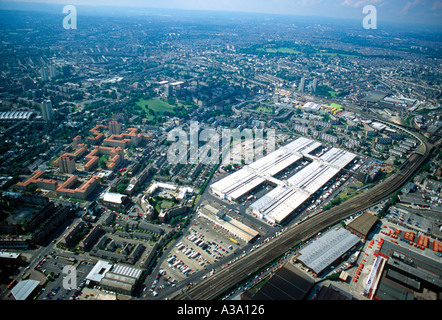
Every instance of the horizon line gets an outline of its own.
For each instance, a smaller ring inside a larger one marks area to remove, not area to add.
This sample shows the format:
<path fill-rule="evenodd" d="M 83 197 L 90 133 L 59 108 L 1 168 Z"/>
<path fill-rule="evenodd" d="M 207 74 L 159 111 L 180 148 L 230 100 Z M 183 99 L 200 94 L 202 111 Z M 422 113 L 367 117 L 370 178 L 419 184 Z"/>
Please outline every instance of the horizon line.
<path fill-rule="evenodd" d="M 30 1 L 28 0 L 0 0 L 0 10 L 4 11 L 8 10 L 27 11 L 36 11 L 36 6 L 42 6 L 63 7 L 69 5 L 73 5 L 82 8 L 96 8 L 98 7 L 110 9 L 115 8 L 136 9 L 140 9 L 156 11 L 169 11 L 190 12 L 201 13 L 205 12 L 225 14 L 238 14 L 261 15 L 271 16 L 290 17 L 325 19 L 338 20 L 352 22 L 360 21 L 360 18 L 344 17 L 329 15 L 320 15 L 296 13 L 290 13 L 254 11 L 246 11 L 239 9 L 209 9 L 167 7 L 154 7 L 145 5 L 124 3 L 100 4 L 89 3 L 75 4 L 60 3 L 43 0 Z M 380 23 L 393 24 L 405 26 L 416 26 L 436 28 L 442 26 L 442 24 L 418 21 L 408 21 L 388 20 L 378 18 L 378 28 Z M 6 4 L 17 7 L 10 7 L 8 8 L 2 7 L 2 4 Z M 88 15 L 104 15 L 102 14 L 93 12 L 89 12 Z M 30 4 L 33 6 L 24 8 L 19 5 Z M 45 12 L 49 10 L 41 10 Z"/>

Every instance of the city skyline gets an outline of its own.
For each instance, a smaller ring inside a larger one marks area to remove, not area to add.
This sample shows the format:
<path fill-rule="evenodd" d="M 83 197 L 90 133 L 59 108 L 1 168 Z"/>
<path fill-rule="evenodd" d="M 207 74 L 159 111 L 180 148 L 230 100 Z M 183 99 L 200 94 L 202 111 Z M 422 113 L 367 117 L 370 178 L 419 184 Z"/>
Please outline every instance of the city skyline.
<path fill-rule="evenodd" d="M 362 20 L 365 16 L 362 9 L 367 5 L 375 5 L 379 22 L 397 22 L 409 24 L 424 24 L 441 26 L 442 18 L 442 0 L 415 0 L 411 1 L 395 0 L 391 1 L 379 0 L 315 0 L 311 1 L 301 0 L 261 0 L 255 1 L 249 0 L 237 1 L 229 0 L 211 1 L 189 0 L 172 0 L 165 2 L 161 2 L 154 0 L 132 0 L 128 1 L 114 0 L 109 1 L 97 0 L 93 1 L 79 0 L 66 1 L 62 0 L 35 0 L 34 4 L 76 5 L 83 6 L 124 7 L 162 9 L 192 10 L 258 13 L 286 15 L 339 18 L 343 19 Z M 5 1 L 1 0 L 0 5 L 1 9 L 7 8 L 30 2 L 26 0 L 13 0 Z"/>

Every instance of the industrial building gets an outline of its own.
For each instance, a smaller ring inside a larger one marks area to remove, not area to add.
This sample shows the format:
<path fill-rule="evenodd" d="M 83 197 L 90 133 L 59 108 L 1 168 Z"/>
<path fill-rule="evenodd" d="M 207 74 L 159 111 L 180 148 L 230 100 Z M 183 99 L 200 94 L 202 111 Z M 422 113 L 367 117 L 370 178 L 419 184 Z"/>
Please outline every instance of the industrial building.
<path fill-rule="evenodd" d="M 247 193 L 259 186 L 267 180 L 259 176 L 255 173 L 250 171 L 246 167 L 242 169 L 215 183 L 211 185 L 211 191 L 216 195 L 222 199 L 234 200 L 238 199 Z"/>
<path fill-rule="evenodd" d="M 267 180 L 274 181 L 278 184 L 278 180 L 272 177 L 301 159 L 306 155 L 318 148 L 322 144 L 313 140 L 301 137 L 284 146 L 262 158 L 211 185 L 211 191 L 216 195 L 222 199 L 237 200 L 259 186 Z"/>
<path fill-rule="evenodd" d="M 442 265 L 439 257 L 430 255 L 425 255 L 403 247 L 388 241 L 383 241 L 377 257 L 378 263 L 374 265 L 368 282 L 365 289 L 364 294 L 374 300 L 440 300 L 442 297 L 442 282 L 441 278 L 442 274 Z"/>
<path fill-rule="evenodd" d="M 27 300 L 33 297 L 37 294 L 37 292 L 40 287 L 40 282 L 36 280 L 26 279 L 28 280 L 23 280 L 19 282 L 12 288 L 11 292 L 15 300 Z"/>
<path fill-rule="evenodd" d="M 112 266 L 104 275 L 100 282 L 101 287 L 107 290 L 130 295 L 132 294 L 142 274 L 142 270 L 135 268 L 119 265 L 117 264 Z"/>
<path fill-rule="evenodd" d="M 215 223 L 219 226 L 235 236 L 247 242 L 252 242 L 258 235 L 259 237 L 259 232 L 249 227 L 235 219 L 227 215 L 224 209 L 219 210 L 208 204 L 205 200 L 198 209 L 198 215 L 203 217 Z"/>
<path fill-rule="evenodd" d="M 310 154 L 321 147 L 322 143 L 303 137 L 295 140 L 223 179 L 218 181 L 211 185 L 211 192 L 222 199 L 237 200 L 262 185 L 266 181 L 277 187 L 252 204 L 249 209 L 259 217 L 273 223 L 281 223 L 324 185 L 355 159 L 357 155 L 338 148 L 332 148 L 319 157 Z M 313 161 L 307 166 L 285 181 L 281 181 L 274 176 L 291 166 L 300 160 Z"/>
<path fill-rule="evenodd" d="M 140 278 L 143 270 L 126 266 L 116 264 L 112 264 L 100 259 L 97 263 L 86 277 L 86 285 L 98 285 L 107 290 L 124 294 L 132 294 L 132 293 Z"/>
<path fill-rule="evenodd" d="M 27 120 L 31 120 L 34 116 L 35 118 L 35 113 L 31 111 L 8 111 L 4 112 L 0 112 L 0 121 L 14 121 Z"/>
<path fill-rule="evenodd" d="M 277 187 L 253 203 L 250 208 L 254 214 L 261 218 L 274 223 L 281 223 L 292 213 L 298 208 L 344 168 L 357 156 L 355 154 L 336 148 L 332 148 L 320 157 L 308 156 L 313 162 L 288 179 L 285 184 L 281 184 Z"/>
<path fill-rule="evenodd" d="M 286 263 L 281 268 L 276 271 L 258 292 L 253 295 L 249 290 L 245 291 L 241 298 L 244 300 L 305 300 L 314 286 L 315 280 L 307 275 L 290 263 Z"/>
<path fill-rule="evenodd" d="M 250 208 L 259 218 L 278 223 L 282 222 L 285 218 L 299 207 L 311 196 L 306 192 L 297 189 L 284 186 L 279 186 L 274 189 L 253 203 Z"/>
<path fill-rule="evenodd" d="M 314 241 L 306 247 L 300 251 L 297 260 L 311 270 L 314 274 L 318 275 L 325 271 L 328 267 L 333 265 L 336 262 L 346 253 L 356 247 L 356 245 L 360 243 L 360 238 L 346 230 L 341 228 L 337 230 L 330 230 L 322 236 Z"/>
<path fill-rule="evenodd" d="M 379 220 L 376 216 L 371 214 L 368 212 L 366 212 L 348 224 L 346 228 L 351 232 L 356 235 L 362 238 L 362 239 L 366 239 L 368 235 L 374 227 L 375 227 Z"/>

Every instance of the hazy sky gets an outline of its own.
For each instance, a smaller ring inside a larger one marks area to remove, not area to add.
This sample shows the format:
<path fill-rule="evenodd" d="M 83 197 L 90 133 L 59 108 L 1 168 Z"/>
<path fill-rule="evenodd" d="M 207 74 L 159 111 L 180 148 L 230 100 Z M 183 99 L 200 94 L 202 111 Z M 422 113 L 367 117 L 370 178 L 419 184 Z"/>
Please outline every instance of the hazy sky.
<path fill-rule="evenodd" d="M 138 6 L 154 8 L 166 8 L 200 10 L 214 10 L 271 13 L 316 16 L 326 16 L 342 18 L 361 19 L 365 16 L 362 12 L 364 6 L 370 4 L 376 6 L 378 17 L 378 21 L 393 21 L 435 24 L 442 25 L 442 0 L 164 0 L 160 1 L 156 0 L 7 0 L 10 2 L 38 2 L 79 5 L 114 6 Z M 5 0 L 0 0 L 0 8 L 1 2 Z"/>

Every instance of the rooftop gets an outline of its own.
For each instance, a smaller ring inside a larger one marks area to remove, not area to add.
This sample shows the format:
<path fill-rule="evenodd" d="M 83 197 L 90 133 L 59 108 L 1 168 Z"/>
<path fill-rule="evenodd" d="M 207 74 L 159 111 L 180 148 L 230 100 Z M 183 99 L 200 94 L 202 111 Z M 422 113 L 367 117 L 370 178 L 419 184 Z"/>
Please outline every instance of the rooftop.
<path fill-rule="evenodd" d="M 120 204 L 122 203 L 124 198 L 128 196 L 121 194 L 108 192 L 103 195 L 103 201 L 116 204 Z"/>
<path fill-rule="evenodd" d="M 315 272 L 315 273 L 319 274 L 326 269 L 326 268 L 354 246 L 360 242 L 360 238 L 344 229 L 341 228 L 337 230 L 331 230 L 318 239 L 314 241 L 309 245 L 300 251 L 300 257 L 297 259 Z"/>
<path fill-rule="evenodd" d="M 99 260 L 92 269 L 86 277 L 86 279 L 92 281 L 96 282 L 100 282 L 101 280 L 104 276 L 106 272 L 112 268 L 112 264 L 107 262 L 108 261 Z"/>
<path fill-rule="evenodd" d="M 199 209 L 199 214 L 201 214 L 212 221 L 218 224 L 232 233 L 248 242 L 249 242 L 259 235 L 259 232 L 236 220 L 227 215 L 219 216 L 218 214 L 219 210 L 210 205 L 205 202 L 204 201 L 202 205 Z"/>
<path fill-rule="evenodd" d="M 238 199 L 278 173 L 290 166 L 303 157 L 319 147 L 321 143 L 302 137 L 301 137 L 281 147 L 275 151 L 247 166 L 216 182 L 211 185 L 213 191 L 223 197 L 227 197 L 233 199 Z"/>
<path fill-rule="evenodd" d="M 363 235 L 367 236 L 372 227 L 377 223 L 378 219 L 377 217 L 373 215 L 368 212 L 366 212 L 348 224 L 348 228 L 362 235 Z"/>
<path fill-rule="evenodd" d="M 22 280 L 16 285 L 12 288 L 11 292 L 15 299 L 18 300 L 26 300 L 29 296 L 40 283 L 39 281 L 35 280 Z"/>

